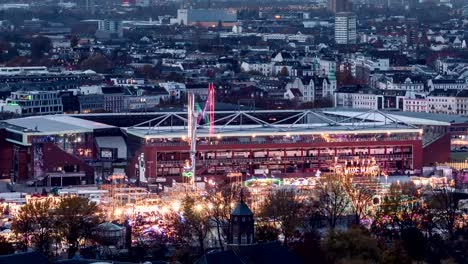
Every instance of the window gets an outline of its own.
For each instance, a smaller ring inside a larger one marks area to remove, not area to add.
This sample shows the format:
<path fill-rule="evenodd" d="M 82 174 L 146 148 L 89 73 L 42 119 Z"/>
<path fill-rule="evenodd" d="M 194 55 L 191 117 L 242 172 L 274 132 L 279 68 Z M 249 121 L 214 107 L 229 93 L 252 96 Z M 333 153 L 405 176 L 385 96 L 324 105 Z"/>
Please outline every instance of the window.
<path fill-rule="evenodd" d="M 247 235 L 246 234 L 242 234 L 241 237 L 241 244 L 247 244 Z"/>

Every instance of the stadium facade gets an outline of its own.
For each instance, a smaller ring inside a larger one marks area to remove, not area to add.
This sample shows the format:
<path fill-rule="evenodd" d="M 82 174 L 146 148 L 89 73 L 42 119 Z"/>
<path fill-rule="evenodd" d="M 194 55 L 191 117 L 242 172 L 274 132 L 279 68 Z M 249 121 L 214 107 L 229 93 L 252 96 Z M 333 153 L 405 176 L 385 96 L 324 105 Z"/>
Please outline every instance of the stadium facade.
<path fill-rule="evenodd" d="M 201 181 L 211 178 L 238 175 L 248 177 L 259 174 L 277 177 L 305 177 L 329 170 L 337 166 L 359 170 L 372 164 L 379 168 L 379 173 L 398 174 L 420 171 L 423 166 L 450 160 L 450 129 L 455 126 L 458 132 L 467 133 L 468 122 L 453 124 L 431 116 L 413 117 L 399 113 L 340 111 L 335 109 L 328 111 L 253 111 L 215 112 L 215 122 L 205 122 L 201 116 L 196 134 L 196 180 Z M 182 181 L 190 155 L 187 115 L 184 111 L 167 113 L 113 114 L 97 114 L 38 116 L 7 120 L 0 123 L 0 175 L 18 182 L 41 181 L 48 185 L 64 185 L 90 183 L 101 180 L 114 173 L 125 173 L 129 178 L 140 179 L 153 183 L 170 184 L 174 181 Z"/>

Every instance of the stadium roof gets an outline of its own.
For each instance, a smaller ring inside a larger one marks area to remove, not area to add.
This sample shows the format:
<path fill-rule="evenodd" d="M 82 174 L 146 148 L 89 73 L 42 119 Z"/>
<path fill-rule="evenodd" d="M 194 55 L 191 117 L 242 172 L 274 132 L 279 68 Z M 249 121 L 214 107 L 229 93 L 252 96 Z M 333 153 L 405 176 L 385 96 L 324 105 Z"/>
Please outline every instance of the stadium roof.
<path fill-rule="evenodd" d="M 66 115 L 51 115 L 47 116 L 36 116 L 6 120 L 0 123 L 0 127 L 6 128 L 7 130 L 24 134 L 33 135 L 47 135 L 56 134 L 79 133 L 92 132 L 96 129 L 112 128 L 113 126 L 87 120 Z"/>
<path fill-rule="evenodd" d="M 292 135 L 349 134 L 398 133 L 418 133 L 422 130 L 412 124 L 407 123 L 397 117 L 391 116 L 378 111 L 372 111 L 346 116 L 345 113 L 339 113 L 340 118 L 332 119 L 334 115 L 328 116 L 323 113 L 307 110 L 302 110 L 293 115 L 277 120 L 267 121 L 257 118 L 253 112 L 237 111 L 216 120 L 212 123 L 213 130 L 211 136 L 228 136 L 232 137 L 253 136 L 269 136 L 274 135 L 285 136 Z M 187 136 L 188 127 L 186 118 L 178 113 L 166 113 L 155 118 L 125 129 L 126 133 L 146 139 L 157 138 L 182 138 Z M 210 127 L 208 122 L 197 126 L 197 137 L 210 137 Z M 172 126 L 177 121 L 183 121 L 184 125 Z M 161 124 L 167 123 L 170 119 L 170 126 Z M 367 118 L 372 115 L 375 118 Z"/>
<path fill-rule="evenodd" d="M 255 111 L 216 111 L 216 116 L 212 130 L 216 136 L 246 136 L 293 135 L 333 134 L 394 133 L 406 133 L 421 132 L 420 125 L 433 125 L 448 126 L 454 123 L 463 123 L 468 122 L 468 118 L 459 116 L 422 113 L 414 113 L 390 111 L 390 112 L 341 109 L 326 109 L 321 111 L 303 110 Z M 0 128 L 23 135 L 23 143 L 27 144 L 26 135 L 47 135 L 92 132 L 99 129 L 113 128 L 120 122 L 111 122 L 117 118 L 121 118 L 123 114 L 96 114 L 92 115 L 57 115 L 28 117 L 8 120 L 0 122 Z M 143 117 L 144 122 L 127 127 L 122 127 L 123 132 L 146 139 L 155 138 L 181 138 L 187 136 L 187 112 L 156 112 L 154 113 L 131 113 L 123 115 L 126 120 L 139 118 Z M 198 126 L 197 131 L 197 137 L 206 137 L 210 136 L 209 122 L 202 120 Z M 98 116 L 105 116 L 108 124 L 92 121 L 86 119 Z"/>
<path fill-rule="evenodd" d="M 434 121 L 442 122 L 441 125 L 457 124 L 462 123 L 468 123 L 468 116 L 438 113 L 415 112 L 411 112 L 392 110 L 380 110 L 377 112 L 381 112 L 387 115 L 393 116 L 399 118 L 397 119 L 405 120 L 416 125 L 422 124 L 423 125 L 434 125 Z M 333 108 L 321 110 L 325 114 L 332 115 L 336 115 L 339 113 L 348 113 L 344 116 L 356 115 L 370 112 L 369 110 L 361 109 L 334 108 Z M 406 116 L 409 119 L 405 119 Z"/>
<path fill-rule="evenodd" d="M 437 120 L 433 115 L 424 113 L 422 113 L 427 115 L 413 115 L 403 114 L 407 112 L 396 112 L 399 114 L 394 114 L 390 112 L 368 111 L 347 111 L 333 110 L 329 111 L 323 111 L 323 113 L 330 115 L 339 116 L 347 118 L 353 118 L 368 121 L 381 122 L 390 117 L 400 121 L 407 124 L 416 125 L 426 125 L 449 126 L 451 122 L 441 121 L 445 119 L 440 118 Z M 457 118 L 452 116 L 452 119 Z"/>

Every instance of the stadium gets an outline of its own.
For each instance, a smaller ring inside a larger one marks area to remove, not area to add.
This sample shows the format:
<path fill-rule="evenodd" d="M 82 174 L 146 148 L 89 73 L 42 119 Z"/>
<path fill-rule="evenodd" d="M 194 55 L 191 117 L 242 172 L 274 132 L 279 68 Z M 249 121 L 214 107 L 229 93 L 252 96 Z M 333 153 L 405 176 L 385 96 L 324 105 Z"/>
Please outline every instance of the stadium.
<path fill-rule="evenodd" d="M 451 139 L 451 129 L 456 127 L 457 135 L 468 134 L 468 121 L 460 117 L 456 120 L 437 114 L 328 109 L 330 110 L 220 111 L 210 113 L 211 120 L 199 117 L 195 130 L 191 125 L 188 111 L 168 112 L 112 114 L 108 113 L 67 115 L 37 116 L 7 120 L 0 122 L 0 175 L 16 182 L 39 182 L 48 186 L 91 184 L 101 181 L 116 173 L 124 174 L 130 179 L 143 182 L 170 185 L 174 182 L 181 182 L 192 176 L 189 171 L 194 171 L 195 181 L 204 181 L 226 177 L 241 177 L 245 179 L 255 176 L 282 178 L 309 177 L 317 173 L 340 169 L 348 173 L 397 175 L 418 174 L 424 166 L 450 161 Z M 190 168 L 191 142 L 195 142 L 195 168 Z M 189 140 L 193 132 L 195 141 Z"/>

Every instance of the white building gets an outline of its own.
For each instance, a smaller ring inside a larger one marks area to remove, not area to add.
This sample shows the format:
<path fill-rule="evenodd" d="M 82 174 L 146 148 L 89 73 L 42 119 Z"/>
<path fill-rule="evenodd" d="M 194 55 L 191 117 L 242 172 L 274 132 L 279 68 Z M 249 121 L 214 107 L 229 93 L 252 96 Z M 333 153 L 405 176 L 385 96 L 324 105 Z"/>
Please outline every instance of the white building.
<path fill-rule="evenodd" d="M 229 10 L 223 9 L 197 9 L 191 8 L 193 9 L 177 9 L 177 18 L 170 22 L 183 25 L 190 25 L 201 24 L 206 23 L 211 25 L 215 25 L 220 22 L 225 23 L 232 23 L 237 22 L 237 14 L 236 10 L 230 9 Z"/>
<path fill-rule="evenodd" d="M 159 86 L 163 87 L 169 94 L 169 96 L 176 99 L 180 99 L 182 94 L 185 92 L 186 92 L 186 88 L 185 84 L 181 83 L 173 82 L 166 82 L 164 83 L 159 83 Z"/>
<path fill-rule="evenodd" d="M 15 92 L 12 92 L 10 98 L 6 100 L 6 103 L 10 105 L 17 105 L 21 107 L 21 113 L 24 115 L 35 115 L 58 114 L 63 113 L 63 106 L 61 98 L 58 91 L 19 91 Z"/>
<path fill-rule="evenodd" d="M 430 91 L 440 89 L 454 89 L 459 90 L 468 89 L 468 85 L 466 80 L 464 79 L 430 79 L 428 82 L 428 86 Z"/>
<path fill-rule="evenodd" d="M 285 99 L 291 99 L 294 97 L 301 96 L 300 100 L 303 102 L 310 102 L 321 99 L 330 99 L 333 103 L 334 99 L 334 93 L 336 89 L 336 80 L 323 77 L 314 76 L 311 78 L 296 78 L 291 82 L 286 85 Z M 296 88 L 300 93 L 295 90 Z"/>
<path fill-rule="evenodd" d="M 145 84 L 145 79 L 141 78 L 111 78 L 110 80 L 114 86 L 140 86 Z"/>
<path fill-rule="evenodd" d="M 416 96 L 406 97 L 403 100 L 403 111 L 408 112 L 428 112 L 428 99 L 421 95 L 414 95 Z"/>
<path fill-rule="evenodd" d="M 355 14 L 350 12 L 344 12 L 335 14 L 335 44 L 356 44 L 357 39 L 356 26 L 357 19 Z"/>
<path fill-rule="evenodd" d="M 49 74 L 47 67 L 43 66 L 33 66 L 29 67 L 0 67 L 0 75 L 14 75 L 41 74 Z"/>
<path fill-rule="evenodd" d="M 457 90 L 434 90 L 427 96 L 428 104 L 428 112 L 431 113 L 457 114 L 457 101 L 456 96 L 458 92 Z"/>
<path fill-rule="evenodd" d="M 265 76 L 271 76 L 273 72 L 273 69 L 274 63 L 266 62 L 242 62 L 240 68 L 241 66 L 241 70 L 245 72 L 258 72 Z"/>
<path fill-rule="evenodd" d="M 371 77 L 371 85 L 376 88 L 384 90 L 399 90 L 415 92 L 423 92 L 425 87 L 424 82 L 419 76 L 392 75 L 376 74 Z"/>
<path fill-rule="evenodd" d="M 99 20 L 98 23 L 98 29 L 96 33 L 97 37 L 110 37 L 114 36 L 121 37 L 123 36 L 122 22 L 121 21 L 113 20 Z"/>
<path fill-rule="evenodd" d="M 15 103 L 8 103 L 2 100 L 0 100 L 0 112 L 7 112 L 19 114 L 22 114 L 22 111 L 21 106 Z"/>
<path fill-rule="evenodd" d="M 468 90 L 462 90 L 464 91 L 459 91 L 456 97 L 457 110 L 457 114 L 465 116 L 468 116 Z"/>
<path fill-rule="evenodd" d="M 353 93 L 352 96 L 352 108 L 359 109 L 364 109 L 375 110 L 379 109 L 379 104 L 378 99 L 383 100 L 383 96 L 381 95 L 374 94 L 370 93 L 366 94 L 367 93 Z"/>
<path fill-rule="evenodd" d="M 160 104 L 161 100 L 164 96 L 160 95 L 148 95 L 144 96 L 128 96 L 124 98 L 124 107 L 125 109 L 134 110 L 145 110 L 156 107 Z"/>
<path fill-rule="evenodd" d="M 348 86 L 342 87 L 335 92 L 335 107 L 353 108 L 360 109 L 367 109 L 371 110 L 376 109 L 383 109 L 383 95 L 377 94 L 375 89 L 369 87 Z"/>
<path fill-rule="evenodd" d="M 335 59 L 327 57 L 323 57 L 318 60 L 318 73 L 319 75 L 328 76 L 332 75 L 334 76 L 336 72 L 336 63 Z"/>

